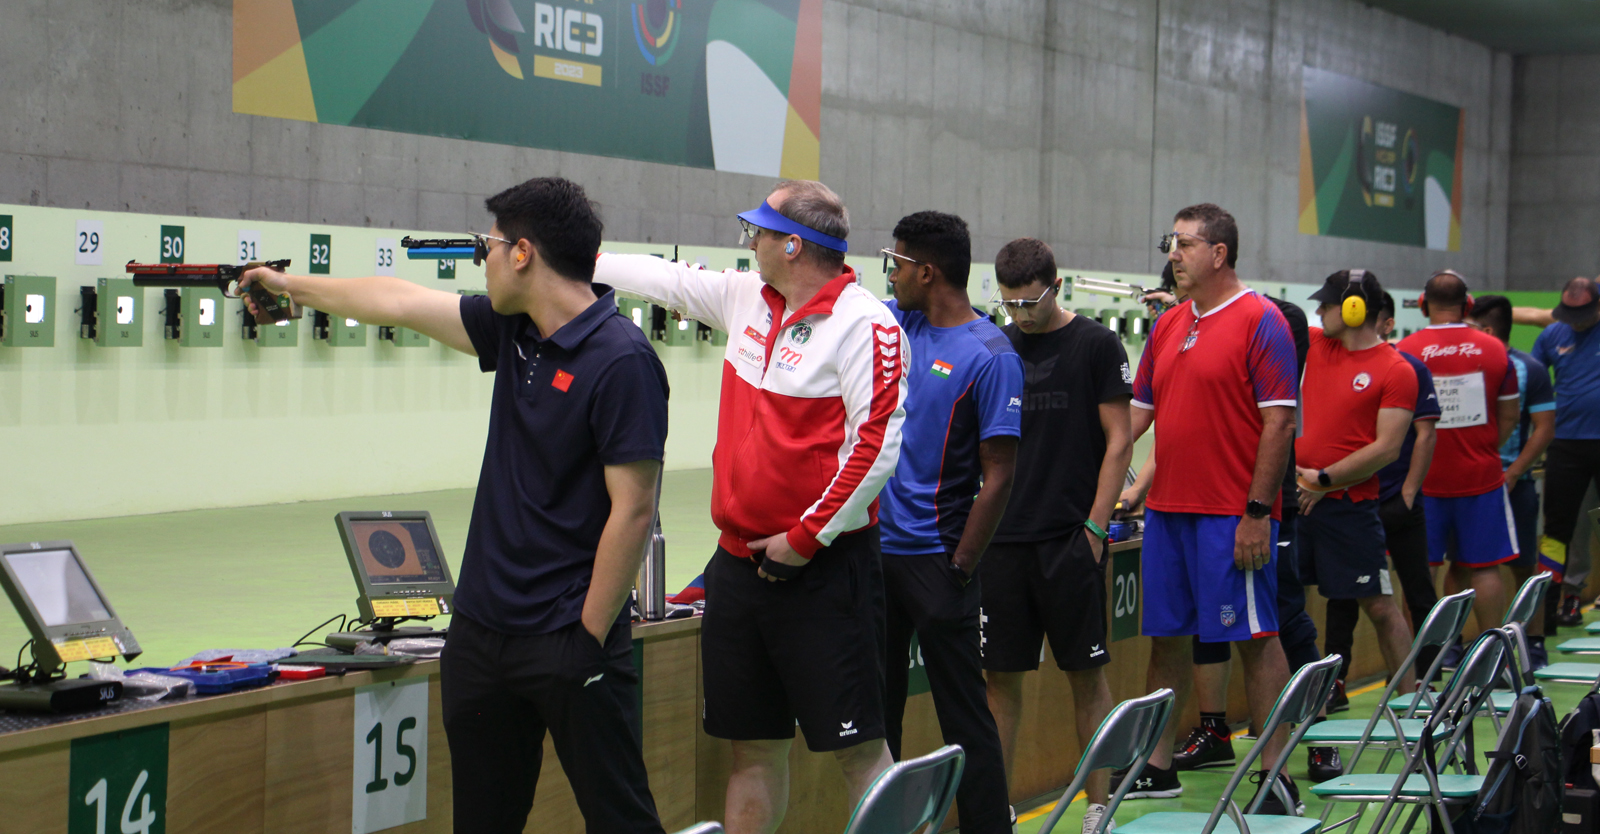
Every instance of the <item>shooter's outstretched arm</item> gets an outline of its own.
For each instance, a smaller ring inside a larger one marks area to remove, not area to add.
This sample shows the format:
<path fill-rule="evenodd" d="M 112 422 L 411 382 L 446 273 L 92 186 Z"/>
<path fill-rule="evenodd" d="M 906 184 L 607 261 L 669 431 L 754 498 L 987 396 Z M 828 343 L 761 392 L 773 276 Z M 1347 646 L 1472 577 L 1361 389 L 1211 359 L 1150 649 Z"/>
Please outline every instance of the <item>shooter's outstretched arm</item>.
<path fill-rule="evenodd" d="M 356 278 L 292 275 L 264 269 L 251 269 L 240 278 L 241 292 L 257 279 L 276 292 L 289 294 L 296 302 L 336 316 L 355 319 L 368 324 L 405 327 L 422 333 L 468 355 L 477 355 L 460 317 L 460 297 L 456 294 L 427 288 L 396 277 L 380 276 Z"/>

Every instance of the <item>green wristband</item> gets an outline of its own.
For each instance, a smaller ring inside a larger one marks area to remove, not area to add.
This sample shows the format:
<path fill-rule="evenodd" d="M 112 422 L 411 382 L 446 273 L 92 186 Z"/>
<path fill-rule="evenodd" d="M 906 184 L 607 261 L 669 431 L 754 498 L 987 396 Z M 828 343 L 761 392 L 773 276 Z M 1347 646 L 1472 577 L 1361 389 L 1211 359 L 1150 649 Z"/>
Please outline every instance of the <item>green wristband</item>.
<path fill-rule="evenodd" d="M 1106 531 L 1101 528 L 1092 520 L 1086 519 L 1084 525 L 1090 532 L 1102 540 L 1108 539 L 1109 535 Z"/>

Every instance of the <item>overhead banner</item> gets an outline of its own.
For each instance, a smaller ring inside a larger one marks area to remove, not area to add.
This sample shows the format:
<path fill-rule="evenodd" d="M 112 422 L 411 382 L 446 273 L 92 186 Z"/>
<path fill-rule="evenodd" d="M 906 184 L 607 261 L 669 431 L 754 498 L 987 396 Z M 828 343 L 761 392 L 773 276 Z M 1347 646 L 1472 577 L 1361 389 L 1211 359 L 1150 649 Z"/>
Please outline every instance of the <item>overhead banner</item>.
<path fill-rule="evenodd" d="M 234 0 L 233 108 L 235 112 L 626 158 L 775 177 L 816 179 L 820 168 L 821 0 L 409 0 Z"/>
<path fill-rule="evenodd" d="M 1304 234 L 1324 235 L 1456 251 L 1460 246 L 1464 112 L 1461 108 L 1323 70 L 1304 67 L 1300 143 L 1300 198 L 1299 229 Z"/>

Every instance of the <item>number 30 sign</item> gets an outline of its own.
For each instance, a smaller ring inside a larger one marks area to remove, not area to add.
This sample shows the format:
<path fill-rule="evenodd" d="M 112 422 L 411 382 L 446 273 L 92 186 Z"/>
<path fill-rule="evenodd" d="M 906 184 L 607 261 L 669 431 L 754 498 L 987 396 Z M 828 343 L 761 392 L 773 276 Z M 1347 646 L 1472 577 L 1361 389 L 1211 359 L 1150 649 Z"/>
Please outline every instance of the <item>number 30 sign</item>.
<path fill-rule="evenodd" d="M 428 686 L 426 677 L 356 688 L 354 696 L 353 834 L 364 834 L 424 819 L 427 815 Z"/>

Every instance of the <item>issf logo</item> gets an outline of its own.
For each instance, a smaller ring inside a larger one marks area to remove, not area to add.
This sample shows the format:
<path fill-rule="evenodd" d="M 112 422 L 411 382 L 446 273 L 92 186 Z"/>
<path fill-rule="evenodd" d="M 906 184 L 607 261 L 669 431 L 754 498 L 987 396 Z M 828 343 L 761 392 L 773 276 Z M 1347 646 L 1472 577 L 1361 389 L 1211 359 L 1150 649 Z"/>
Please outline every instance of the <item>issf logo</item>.
<path fill-rule="evenodd" d="M 662 66 L 671 58 L 682 27 L 682 0 L 645 0 L 630 4 L 630 16 L 638 48 L 645 59 L 651 66 Z"/>

